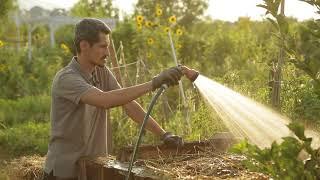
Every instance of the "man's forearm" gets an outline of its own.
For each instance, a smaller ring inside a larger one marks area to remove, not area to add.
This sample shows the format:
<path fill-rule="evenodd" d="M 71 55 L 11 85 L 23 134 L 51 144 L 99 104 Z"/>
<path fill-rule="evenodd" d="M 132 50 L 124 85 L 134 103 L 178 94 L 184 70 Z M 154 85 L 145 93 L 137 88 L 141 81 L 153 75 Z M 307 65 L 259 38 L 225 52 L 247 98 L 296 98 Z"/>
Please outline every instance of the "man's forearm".
<path fill-rule="evenodd" d="M 97 89 L 92 89 L 81 98 L 81 101 L 87 104 L 88 104 L 108 109 L 114 107 L 124 105 L 130 102 L 152 90 L 152 83 L 151 81 L 146 83 L 126 88 L 123 88 L 105 92 L 102 91 Z"/>
<path fill-rule="evenodd" d="M 143 109 L 136 101 L 132 101 L 124 106 L 125 109 L 128 116 L 134 120 L 136 122 L 140 124 L 142 124 L 144 117 L 146 113 Z M 165 132 L 155 120 L 150 116 L 148 120 L 146 125 L 146 129 L 158 136 L 162 136 Z"/>

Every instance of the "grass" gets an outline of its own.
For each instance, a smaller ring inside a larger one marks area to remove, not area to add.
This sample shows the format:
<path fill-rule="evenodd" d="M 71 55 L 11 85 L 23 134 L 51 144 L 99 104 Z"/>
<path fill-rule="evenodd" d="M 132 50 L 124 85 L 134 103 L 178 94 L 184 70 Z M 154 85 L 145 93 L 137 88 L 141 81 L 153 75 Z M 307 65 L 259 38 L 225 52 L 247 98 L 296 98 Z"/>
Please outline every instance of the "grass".
<path fill-rule="evenodd" d="M 0 147 L 2 147 L 11 154 L 15 155 L 15 156 L 19 155 L 36 154 L 44 155 L 47 151 L 48 142 L 49 138 L 49 122 L 43 123 L 37 123 L 33 121 L 29 121 L 29 122 L 18 124 L 6 129 L 0 130 Z"/>

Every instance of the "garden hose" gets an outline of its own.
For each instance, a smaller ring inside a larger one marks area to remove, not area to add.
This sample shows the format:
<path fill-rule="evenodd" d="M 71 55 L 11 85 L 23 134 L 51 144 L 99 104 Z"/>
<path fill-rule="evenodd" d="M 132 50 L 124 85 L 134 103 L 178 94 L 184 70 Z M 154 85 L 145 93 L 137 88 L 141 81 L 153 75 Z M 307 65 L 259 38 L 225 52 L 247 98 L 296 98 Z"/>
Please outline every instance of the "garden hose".
<path fill-rule="evenodd" d="M 148 120 L 152 109 L 156 101 L 161 94 L 168 86 L 165 84 L 164 83 L 153 97 L 149 106 L 146 114 L 143 121 L 139 132 L 138 139 L 134 148 L 134 150 L 131 159 L 128 169 L 128 174 L 127 172 L 126 180 L 129 180 L 133 165 L 133 164 L 135 160 L 139 145 L 140 145 L 142 136 L 143 135 L 143 131 L 145 127 L 146 123 Z"/>

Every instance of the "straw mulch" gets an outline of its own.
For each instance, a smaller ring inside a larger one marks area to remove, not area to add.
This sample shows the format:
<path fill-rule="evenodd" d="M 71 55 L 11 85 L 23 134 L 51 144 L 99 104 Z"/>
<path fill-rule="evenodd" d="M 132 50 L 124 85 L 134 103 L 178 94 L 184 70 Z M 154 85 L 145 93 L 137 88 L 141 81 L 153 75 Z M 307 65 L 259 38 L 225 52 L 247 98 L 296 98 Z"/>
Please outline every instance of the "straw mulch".
<path fill-rule="evenodd" d="M 8 164 L 7 168 L 7 172 L 9 176 L 10 180 L 42 180 L 44 175 L 43 168 L 45 157 L 41 157 L 36 155 L 32 156 L 28 156 L 22 157 L 18 159 L 15 159 Z"/>
<path fill-rule="evenodd" d="M 253 179 L 266 180 L 270 178 L 262 173 L 251 172 L 244 167 L 241 162 L 247 158 L 244 156 L 225 153 L 218 153 L 211 151 L 207 151 L 205 152 L 200 152 L 197 154 L 186 154 L 170 158 L 162 159 L 161 157 L 157 159 L 142 160 L 138 160 L 135 164 L 154 170 L 154 173 L 158 174 L 159 177 L 163 177 L 165 179 Z"/>
<path fill-rule="evenodd" d="M 196 154 L 184 154 L 177 156 L 162 159 L 160 155 L 158 159 L 139 159 L 135 164 L 135 166 L 143 167 L 152 171 L 155 176 L 161 179 L 201 179 L 205 180 L 210 179 L 249 179 L 266 180 L 270 178 L 262 173 L 251 172 L 243 167 L 241 161 L 246 160 L 245 156 L 223 153 L 217 153 L 213 151 L 207 151 L 203 152 L 199 152 Z M 43 168 L 45 157 L 35 156 L 29 156 L 16 159 L 9 163 L 7 168 L 10 180 L 41 180 L 43 177 Z M 114 157 L 106 156 L 105 157 L 95 158 L 95 160 L 87 159 L 86 162 L 90 164 L 89 162 L 103 166 L 110 161 L 116 161 Z"/>

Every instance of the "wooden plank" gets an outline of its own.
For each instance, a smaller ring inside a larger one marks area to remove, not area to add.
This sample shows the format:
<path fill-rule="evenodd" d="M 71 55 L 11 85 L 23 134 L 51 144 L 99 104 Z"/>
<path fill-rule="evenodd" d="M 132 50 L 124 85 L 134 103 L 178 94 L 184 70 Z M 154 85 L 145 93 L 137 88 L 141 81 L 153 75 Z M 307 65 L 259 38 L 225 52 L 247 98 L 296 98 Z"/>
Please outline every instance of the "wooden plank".
<path fill-rule="evenodd" d="M 78 163 L 79 165 L 79 169 L 78 180 L 87 180 L 86 166 L 86 162 L 85 161 L 80 159 Z"/>
<path fill-rule="evenodd" d="M 100 157 L 84 157 L 79 161 L 83 161 L 85 165 L 86 178 L 92 180 L 112 179 L 113 180 L 122 180 L 126 177 L 128 167 L 128 163 L 123 163 L 116 160 L 115 157 L 110 156 Z M 149 180 L 158 179 L 156 175 L 150 170 L 143 167 L 134 167 L 132 171 L 133 177 L 132 179 L 138 180 Z M 82 178 L 84 177 L 79 176 L 79 179 Z"/>

